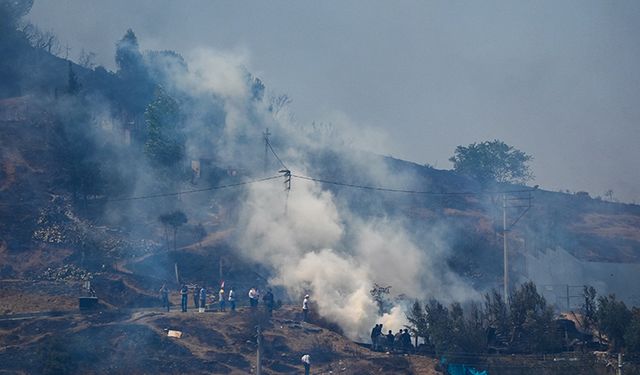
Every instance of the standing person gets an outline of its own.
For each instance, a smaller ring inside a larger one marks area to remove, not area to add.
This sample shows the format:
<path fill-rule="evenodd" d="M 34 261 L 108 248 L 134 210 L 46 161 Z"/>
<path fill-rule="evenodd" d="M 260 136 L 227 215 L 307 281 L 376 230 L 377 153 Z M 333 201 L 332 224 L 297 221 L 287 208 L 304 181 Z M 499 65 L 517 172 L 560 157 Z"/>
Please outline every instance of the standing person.
<path fill-rule="evenodd" d="M 308 294 L 304 297 L 302 305 L 303 321 L 306 322 L 307 322 L 308 318 L 309 306 L 309 296 Z"/>
<path fill-rule="evenodd" d="M 248 295 L 249 297 L 250 307 L 255 308 L 257 305 L 257 293 L 256 289 L 252 287 L 249 292 Z"/>
<path fill-rule="evenodd" d="M 220 311 L 224 312 L 225 310 L 225 302 L 226 304 L 225 292 L 223 288 L 221 287 L 219 291 L 219 301 Z"/>
<path fill-rule="evenodd" d="M 197 284 L 194 284 L 193 287 L 193 297 L 194 305 L 196 309 L 199 309 L 199 299 L 200 289 Z"/>
<path fill-rule="evenodd" d="M 235 312 L 236 305 L 235 294 L 233 290 L 233 288 L 229 288 L 228 299 L 230 306 L 230 310 L 231 312 Z"/>
<path fill-rule="evenodd" d="M 169 301 L 169 291 L 165 284 L 163 284 L 160 290 L 160 294 L 162 302 L 162 306 L 165 307 L 167 312 L 169 312 L 170 308 Z"/>
<path fill-rule="evenodd" d="M 263 301 L 265 304 L 265 308 L 269 316 L 272 316 L 272 313 L 274 305 L 274 296 L 270 288 L 269 288 L 266 293 L 263 297 Z"/>
<path fill-rule="evenodd" d="M 379 345 L 378 344 L 378 339 L 379 337 L 382 333 L 382 324 L 376 324 L 371 333 L 372 347 L 373 350 L 376 351 L 380 349 Z"/>
<path fill-rule="evenodd" d="M 401 328 L 395 335 L 394 338 L 394 346 L 397 352 L 402 350 L 402 334 L 403 332 Z"/>
<path fill-rule="evenodd" d="M 372 344 L 371 348 L 375 351 L 376 349 L 376 344 L 378 328 L 378 324 L 377 324 L 372 328 L 370 336 Z"/>
<path fill-rule="evenodd" d="M 187 285 L 185 284 L 183 284 L 180 291 L 181 297 L 181 311 L 183 312 L 187 312 L 188 294 L 189 291 Z"/>
<path fill-rule="evenodd" d="M 389 330 L 387 335 L 386 336 L 386 344 L 389 352 L 393 352 L 394 346 L 394 340 L 395 338 L 392 332 L 392 330 Z"/>
<path fill-rule="evenodd" d="M 199 312 L 205 312 L 206 306 L 206 297 L 207 293 L 205 288 L 204 286 L 200 289 L 199 294 Z"/>
<path fill-rule="evenodd" d="M 402 342 L 403 350 L 406 351 L 410 351 L 413 347 L 411 343 L 411 336 L 407 329 L 404 329 L 404 331 L 402 335 Z"/>
<path fill-rule="evenodd" d="M 305 370 L 305 375 L 309 375 L 310 373 L 310 368 L 311 364 L 310 355 L 308 354 L 306 354 L 302 356 L 301 360 L 304 366 Z"/>

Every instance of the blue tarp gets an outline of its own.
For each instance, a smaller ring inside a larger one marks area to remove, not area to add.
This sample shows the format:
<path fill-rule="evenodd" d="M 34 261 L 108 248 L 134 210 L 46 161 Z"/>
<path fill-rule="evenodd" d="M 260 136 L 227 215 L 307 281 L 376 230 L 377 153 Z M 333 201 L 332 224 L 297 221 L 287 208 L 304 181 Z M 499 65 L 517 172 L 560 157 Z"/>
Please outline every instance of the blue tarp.
<path fill-rule="evenodd" d="M 468 365 L 462 364 L 455 364 L 449 363 L 444 356 L 441 360 L 441 365 L 446 368 L 449 375 L 488 375 L 488 372 L 485 370 L 480 371 L 473 367 Z"/>
<path fill-rule="evenodd" d="M 488 375 L 486 370 L 481 371 L 474 368 L 474 367 L 461 364 L 448 364 L 447 369 L 449 375 Z"/>

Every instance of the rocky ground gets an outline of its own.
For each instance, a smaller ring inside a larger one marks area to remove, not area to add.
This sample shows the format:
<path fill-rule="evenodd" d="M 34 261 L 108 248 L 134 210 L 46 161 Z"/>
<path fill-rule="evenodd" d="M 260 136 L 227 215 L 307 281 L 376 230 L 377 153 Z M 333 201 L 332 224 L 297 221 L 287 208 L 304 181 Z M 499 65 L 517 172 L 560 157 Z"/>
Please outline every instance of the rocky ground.
<path fill-rule="evenodd" d="M 73 313 L 57 316 L 0 321 L 0 374 L 42 373 L 125 374 L 148 373 L 187 373 L 240 374 L 255 373 L 257 345 L 254 325 L 261 323 L 263 327 L 263 374 L 283 374 L 304 372 L 299 359 L 304 354 L 310 353 L 313 360 L 313 374 L 370 374 L 374 373 L 395 374 L 435 374 L 435 360 L 422 356 L 376 353 L 360 346 L 331 331 L 312 324 L 298 322 L 293 310 L 288 308 L 277 310 L 270 321 L 261 313 L 254 313 L 248 308 L 242 308 L 236 314 L 217 312 L 198 313 L 194 310 L 183 313 L 178 311 L 164 312 L 153 309 L 130 311 L 107 309 L 87 314 Z M 168 337 L 168 330 L 182 331 L 182 338 Z"/>

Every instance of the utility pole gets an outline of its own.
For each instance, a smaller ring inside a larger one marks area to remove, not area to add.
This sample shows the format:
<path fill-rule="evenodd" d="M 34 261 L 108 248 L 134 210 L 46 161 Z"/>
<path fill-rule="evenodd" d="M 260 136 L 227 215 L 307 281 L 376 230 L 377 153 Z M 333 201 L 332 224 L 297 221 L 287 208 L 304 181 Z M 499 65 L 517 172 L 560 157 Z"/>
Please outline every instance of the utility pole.
<path fill-rule="evenodd" d="M 263 133 L 265 144 L 264 164 L 264 171 L 265 175 L 267 173 L 268 163 L 268 155 L 269 141 L 269 137 L 271 134 L 268 129 L 267 127 L 264 133 Z"/>
<path fill-rule="evenodd" d="M 502 204 L 503 212 L 503 274 L 503 294 L 505 302 L 508 306 L 509 302 L 509 269 L 508 265 L 507 230 L 507 220 L 506 211 L 507 207 L 506 194 L 503 194 L 503 206 Z"/>
<path fill-rule="evenodd" d="M 262 342 L 262 337 L 261 328 L 259 324 L 256 328 L 257 330 L 257 354 L 256 369 L 256 373 L 257 375 L 261 375 L 262 371 L 261 366 L 261 362 Z"/>
<path fill-rule="evenodd" d="M 526 213 L 531 207 L 531 199 L 532 201 L 531 191 L 536 190 L 538 185 L 529 190 L 521 191 L 527 193 L 527 197 L 517 196 L 507 198 L 507 192 L 502 195 L 503 230 L 502 228 L 503 242 L 503 293 L 506 305 L 509 305 L 509 274 L 508 239 L 507 234 Z M 507 223 L 507 208 L 519 208 L 523 209 L 512 223 Z M 519 202 L 526 201 L 526 204 L 508 205 L 508 201 L 512 201 Z"/>
<path fill-rule="evenodd" d="M 623 356 L 622 353 L 618 353 L 618 364 L 617 375 L 622 375 L 623 360 Z"/>

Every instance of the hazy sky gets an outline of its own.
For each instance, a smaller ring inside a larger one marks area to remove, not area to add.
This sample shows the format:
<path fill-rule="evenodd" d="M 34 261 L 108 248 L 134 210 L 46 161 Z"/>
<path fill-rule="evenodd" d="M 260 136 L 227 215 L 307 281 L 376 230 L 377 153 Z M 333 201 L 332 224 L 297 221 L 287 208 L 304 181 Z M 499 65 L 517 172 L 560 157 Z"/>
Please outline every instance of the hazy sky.
<path fill-rule="evenodd" d="M 640 202 L 640 126 L 640 1 L 556 1 L 336 1 L 91 0 L 37 0 L 29 18 L 42 29 L 54 31 L 71 49 L 69 56 L 75 60 L 82 48 L 97 53 L 97 62 L 113 70 L 115 43 L 129 27 L 135 31 L 143 49 L 172 49 L 187 56 L 195 48 L 212 48 L 241 56 L 252 72 L 262 78 L 270 89 L 291 96 L 298 122 L 332 122 L 338 127 L 345 122 L 385 132 L 388 143 L 374 147 L 377 152 L 444 169 L 452 168 L 447 160 L 458 145 L 498 138 L 534 156 L 532 165 L 537 184 L 546 189 L 586 190 L 597 196 L 612 188 L 619 200 Z"/>

